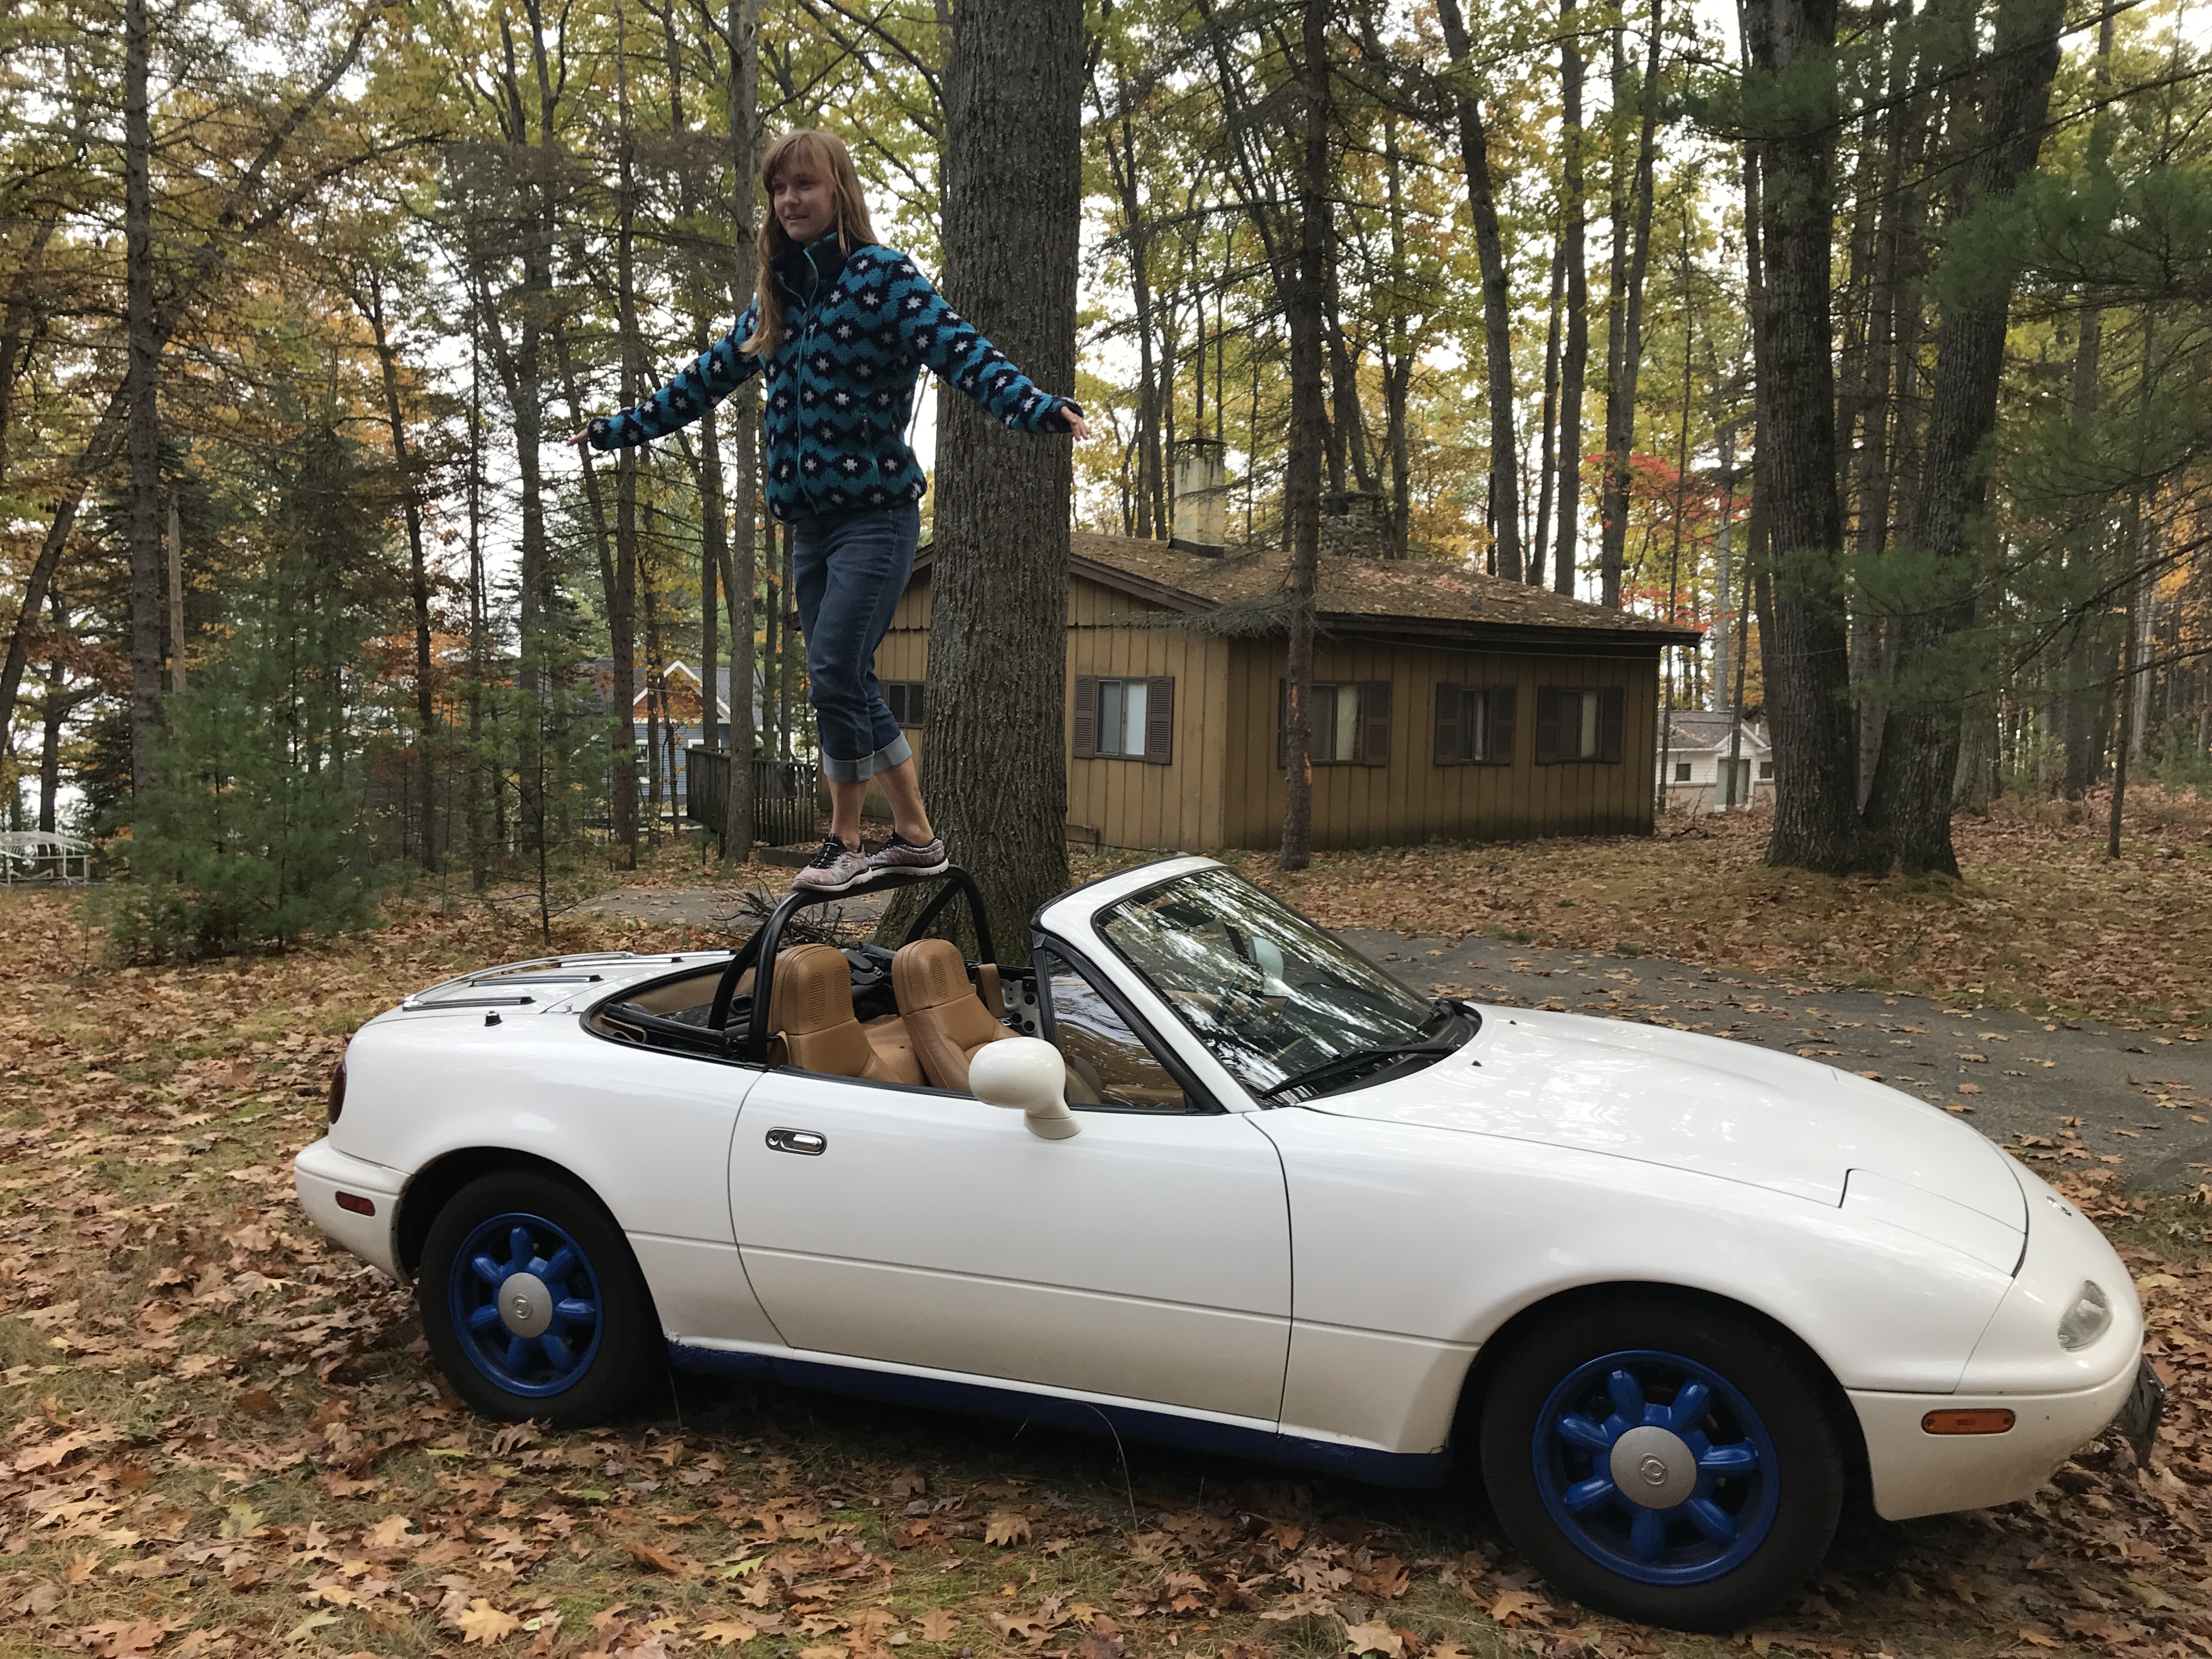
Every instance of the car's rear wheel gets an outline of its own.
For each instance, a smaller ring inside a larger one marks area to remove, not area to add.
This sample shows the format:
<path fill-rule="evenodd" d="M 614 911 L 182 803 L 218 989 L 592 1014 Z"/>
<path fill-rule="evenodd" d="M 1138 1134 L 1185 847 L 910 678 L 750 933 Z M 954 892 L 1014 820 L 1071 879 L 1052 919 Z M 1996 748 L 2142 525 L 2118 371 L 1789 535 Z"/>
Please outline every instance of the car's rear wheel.
<path fill-rule="evenodd" d="M 647 1376 L 656 1322 L 643 1279 L 621 1233 L 592 1198 L 569 1183 L 534 1170 L 490 1173 L 469 1183 L 446 1203 L 427 1235 L 417 1282 L 417 1298 L 429 1347 L 450 1383 L 478 1412 L 501 1419 L 542 1419 L 565 1428 L 601 1421 L 629 1403 Z"/>
<path fill-rule="evenodd" d="M 1520 1333 L 1489 1383 L 1480 1425 L 1483 1478 L 1501 1522 L 1543 1576 L 1588 1606 L 1632 1620 L 1686 1630 L 1729 1631 L 1750 1624 L 1802 1584 L 1823 1557 L 1836 1528 L 1845 1484 L 1838 1436 L 1827 1393 L 1791 1347 L 1753 1319 L 1692 1297 L 1660 1294 L 1582 1301 Z"/>

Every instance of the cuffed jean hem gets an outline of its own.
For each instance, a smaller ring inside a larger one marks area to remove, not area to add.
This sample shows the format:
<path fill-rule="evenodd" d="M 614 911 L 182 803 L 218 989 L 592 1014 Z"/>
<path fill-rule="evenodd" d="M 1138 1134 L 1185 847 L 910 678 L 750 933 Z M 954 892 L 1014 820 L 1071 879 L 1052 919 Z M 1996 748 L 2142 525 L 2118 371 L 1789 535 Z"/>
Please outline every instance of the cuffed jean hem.
<path fill-rule="evenodd" d="M 902 733 L 889 745 L 858 760 L 843 760 L 823 754 L 822 762 L 823 776 L 830 782 L 859 782 L 902 764 L 912 757 L 911 745 Z"/>

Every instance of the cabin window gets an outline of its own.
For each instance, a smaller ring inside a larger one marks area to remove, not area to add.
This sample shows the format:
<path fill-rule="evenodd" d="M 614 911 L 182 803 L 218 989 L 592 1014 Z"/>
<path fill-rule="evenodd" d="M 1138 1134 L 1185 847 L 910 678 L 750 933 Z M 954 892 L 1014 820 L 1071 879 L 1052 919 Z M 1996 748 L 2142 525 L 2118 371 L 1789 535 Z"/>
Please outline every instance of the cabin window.
<path fill-rule="evenodd" d="M 1760 781 L 1772 781 L 1775 775 L 1774 762 L 1768 760 L 1758 763 L 1758 775 Z"/>
<path fill-rule="evenodd" d="M 885 702 L 897 724 L 903 728 L 918 728 L 925 724 L 926 702 L 925 681 L 884 681 L 881 690 Z"/>
<path fill-rule="evenodd" d="M 1391 688 L 1389 682 L 1317 682 L 1312 686 L 1309 720 L 1310 761 L 1316 764 L 1352 764 L 1379 767 L 1388 764 L 1390 747 Z M 1279 680 L 1278 766 L 1287 768 L 1289 757 L 1287 678 Z"/>
<path fill-rule="evenodd" d="M 1620 688 L 1577 688 L 1541 687 L 1538 692 L 1536 760 L 1540 764 L 1578 762 L 1619 763 L 1622 757 L 1622 732 L 1625 693 Z"/>
<path fill-rule="evenodd" d="M 1689 782 L 1692 778 L 1692 764 L 1688 763 L 1677 763 L 1675 768 L 1675 782 Z"/>
<path fill-rule="evenodd" d="M 1076 758 L 1123 758 L 1164 765 L 1172 763 L 1175 678 L 1171 677 L 1107 677 L 1081 675 L 1076 676 L 1073 727 L 1073 753 Z"/>
<path fill-rule="evenodd" d="M 1512 686 L 1474 686 L 1444 684 L 1437 687 L 1434 762 L 1439 765 L 1473 764 L 1510 764 L 1514 754 L 1516 693 Z"/>

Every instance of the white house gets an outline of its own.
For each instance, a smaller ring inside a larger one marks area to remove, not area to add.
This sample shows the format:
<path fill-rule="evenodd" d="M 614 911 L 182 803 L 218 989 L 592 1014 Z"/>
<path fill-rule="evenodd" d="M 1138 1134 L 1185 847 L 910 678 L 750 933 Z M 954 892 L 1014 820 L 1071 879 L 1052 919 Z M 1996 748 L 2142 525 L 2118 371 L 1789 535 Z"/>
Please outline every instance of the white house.
<path fill-rule="evenodd" d="M 1775 774 L 1771 745 L 1763 725 L 1740 720 L 1731 711 L 1679 710 L 1665 716 L 1656 758 L 1667 810 L 1704 813 L 1758 802 L 1771 794 Z M 1728 775 L 1732 730 L 1741 732 L 1733 780 Z"/>

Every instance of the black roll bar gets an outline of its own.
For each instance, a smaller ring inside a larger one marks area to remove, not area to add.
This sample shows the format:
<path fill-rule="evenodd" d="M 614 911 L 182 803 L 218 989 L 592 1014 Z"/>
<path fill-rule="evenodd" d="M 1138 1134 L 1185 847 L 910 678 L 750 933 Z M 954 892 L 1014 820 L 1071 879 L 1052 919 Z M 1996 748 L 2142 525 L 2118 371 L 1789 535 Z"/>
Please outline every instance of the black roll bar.
<path fill-rule="evenodd" d="M 790 918 L 801 909 L 890 890 L 933 882 L 943 884 L 908 927 L 904 944 L 927 936 L 927 930 L 957 894 L 965 899 L 981 963 L 994 961 L 985 905 L 979 888 L 969 873 L 957 866 L 926 876 L 897 870 L 882 872 L 836 893 L 797 889 L 779 903 L 758 931 L 731 957 L 718 984 L 709 1016 L 709 1026 L 720 1033 L 726 1057 L 761 1059 L 765 1057 L 773 965 L 781 936 Z M 748 967 L 757 970 L 748 1024 L 741 1049 L 733 1054 L 728 1022 L 738 983 Z"/>

